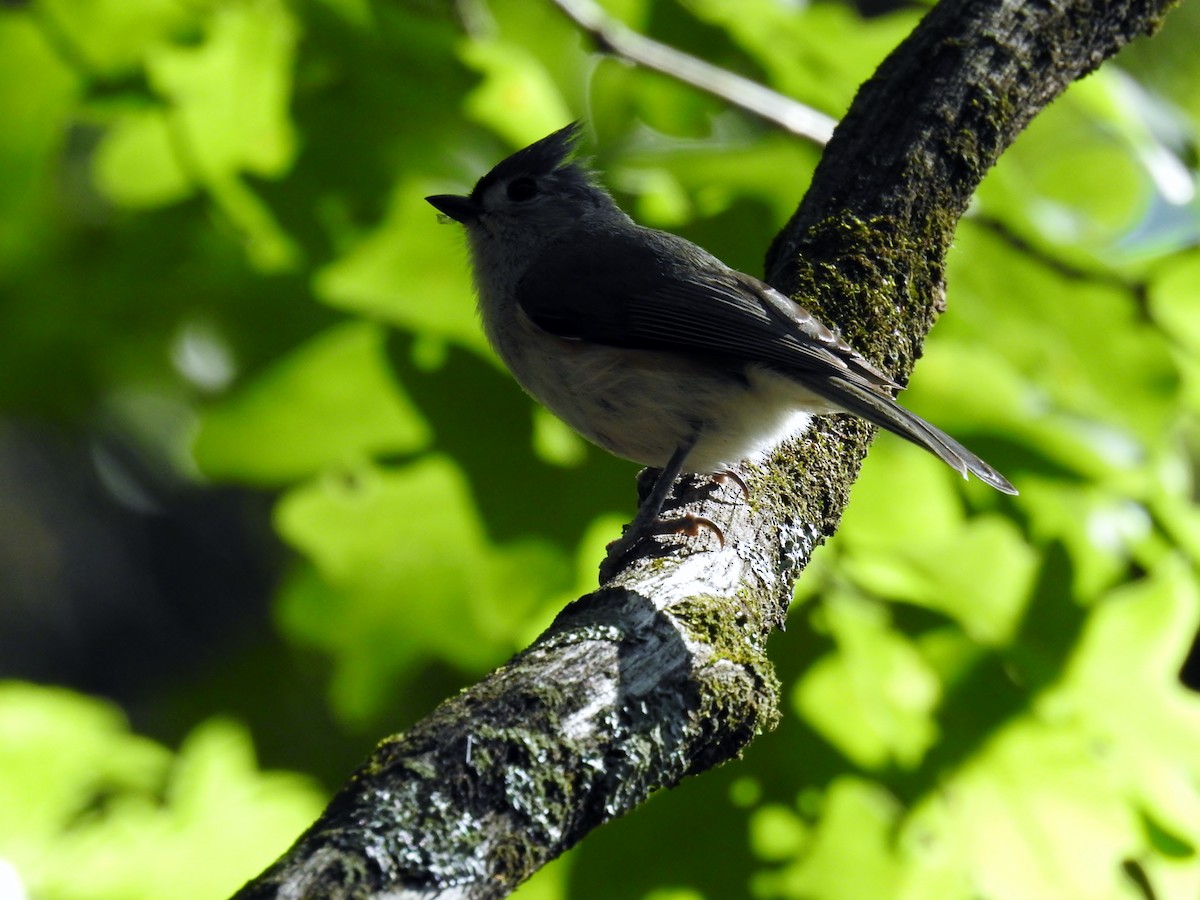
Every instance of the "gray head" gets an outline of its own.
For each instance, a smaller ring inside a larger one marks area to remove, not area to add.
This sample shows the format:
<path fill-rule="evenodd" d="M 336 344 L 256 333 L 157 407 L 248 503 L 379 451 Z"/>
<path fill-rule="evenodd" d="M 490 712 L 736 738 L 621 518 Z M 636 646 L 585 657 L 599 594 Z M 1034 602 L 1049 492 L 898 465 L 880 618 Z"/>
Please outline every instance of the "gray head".
<path fill-rule="evenodd" d="M 580 123 L 574 122 L 504 159 L 478 181 L 469 195 L 436 195 L 425 198 L 439 211 L 466 226 L 474 244 L 498 242 L 510 253 L 523 248 L 540 248 L 568 231 L 582 220 L 596 215 L 624 217 L 606 191 L 592 180 L 588 171 L 580 164 L 570 160 L 581 130 Z"/>

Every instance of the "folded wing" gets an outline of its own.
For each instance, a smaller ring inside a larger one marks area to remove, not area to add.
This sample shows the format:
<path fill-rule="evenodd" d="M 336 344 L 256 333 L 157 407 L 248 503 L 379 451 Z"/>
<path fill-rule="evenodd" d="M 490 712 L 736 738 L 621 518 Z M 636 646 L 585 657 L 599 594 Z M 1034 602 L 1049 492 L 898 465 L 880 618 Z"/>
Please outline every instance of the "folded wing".
<path fill-rule="evenodd" d="M 971 472 L 1005 494 L 1017 492 L 1000 473 L 943 432 L 896 403 L 892 395 L 901 387 L 881 372 L 808 311 L 759 280 L 733 270 L 688 241 L 663 232 L 625 227 L 591 239 L 588 253 L 563 254 L 552 247 L 521 282 L 517 294 L 522 309 L 536 325 L 558 336 L 621 347 L 673 352 L 731 366 L 754 364 L 771 366 L 843 409 L 922 446 L 962 473 Z M 571 257 L 577 264 L 566 265 L 562 258 Z"/>

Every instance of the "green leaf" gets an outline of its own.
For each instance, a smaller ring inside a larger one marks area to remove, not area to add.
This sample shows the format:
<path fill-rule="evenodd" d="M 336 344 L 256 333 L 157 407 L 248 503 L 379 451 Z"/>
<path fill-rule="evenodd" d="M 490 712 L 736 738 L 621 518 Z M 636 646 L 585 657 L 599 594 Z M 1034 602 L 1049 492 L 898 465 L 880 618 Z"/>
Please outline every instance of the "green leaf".
<path fill-rule="evenodd" d="M 885 598 L 906 601 L 928 609 L 940 611 L 955 620 L 976 641 L 994 646 L 1009 642 L 1028 599 L 1037 559 L 1036 554 L 1012 523 L 996 516 L 979 516 L 952 534 L 939 539 L 900 544 L 889 553 L 881 552 L 877 543 L 850 547 L 842 571 L 869 592 Z M 980 578 L 980 572 L 988 572 L 988 578 Z"/>
<path fill-rule="evenodd" d="M 429 428 L 389 371 L 384 347 L 385 335 L 381 326 L 356 320 L 339 326 L 310 341 L 220 404 L 205 413 L 193 450 L 198 465 L 208 476 L 277 486 L 306 477 L 333 466 L 353 466 L 363 459 L 382 454 L 412 454 L 425 447 L 430 439 Z"/>
<path fill-rule="evenodd" d="M 475 41 L 464 44 L 461 53 L 464 63 L 484 75 L 483 81 L 465 100 L 466 111 L 471 118 L 505 137 L 517 149 L 569 123 L 573 117 L 550 74 L 534 56 L 520 45 L 498 41 Z"/>
<path fill-rule="evenodd" d="M 904 826 L 901 844 L 915 846 L 918 839 L 962 868 L 979 895 L 1001 898 L 1051 896 L 1065 900 L 1128 896 L 1124 860 L 1139 859 L 1151 883 L 1161 886 L 1166 878 L 1186 889 L 1161 896 L 1188 896 L 1200 886 L 1200 870 L 1186 850 L 1200 840 L 1200 764 L 1193 750 L 1200 737 L 1200 699 L 1177 683 L 1176 670 L 1200 618 L 1200 597 L 1184 566 L 1171 561 L 1140 585 L 1120 589 L 1092 610 L 1079 645 L 1059 682 L 1033 699 L 1029 710 L 990 738 L 961 768 L 945 777 L 920 803 Z M 1167 843 L 1155 834 L 1171 835 Z"/>
<path fill-rule="evenodd" d="M 749 841 L 755 854 L 765 860 L 784 860 L 795 857 L 809 839 L 809 829 L 795 810 L 781 804 L 770 803 L 761 805 L 754 810 L 749 820 Z"/>
<path fill-rule="evenodd" d="M 1143 583 L 1119 590 L 1092 610 L 1081 641 L 1062 676 L 949 770 L 938 770 L 908 810 L 902 810 L 875 786 L 843 778 L 833 781 L 811 841 L 784 870 L 758 876 L 767 896 L 818 897 L 866 896 L 882 898 L 1050 897 L 1079 900 L 1101 897 L 1131 897 L 1125 861 L 1136 859 L 1157 896 L 1191 897 L 1200 885 L 1195 849 L 1200 839 L 1200 762 L 1193 750 L 1200 739 L 1200 699 L 1177 683 L 1176 670 L 1200 618 L 1200 595 L 1184 564 L 1170 560 Z M 863 727 L 852 713 L 847 731 Z"/>
<path fill-rule="evenodd" d="M 755 256 L 743 267 L 751 272 L 761 271 L 761 248 L 789 218 L 794 211 L 804 184 L 816 165 L 819 155 L 812 147 L 782 136 L 768 136 L 751 140 L 714 139 L 710 135 L 703 140 L 676 141 L 647 149 L 636 148 L 616 159 L 607 179 L 614 188 L 635 194 L 662 192 L 662 179 L 669 179 L 675 186 L 669 191 L 682 190 L 689 202 L 686 207 L 679 198 L 671 200 L 678 221 L 685 221 L 682 212 L 691 211 L 690 219 L 719 216 L 739 204 L 755 204 L 760 221 L 754 223 L 763 233 L 750 232 L 755 245 Z M 741 235 L 718 234 L 724 246 L 708 242 L 725 259 L 727 245 Z M 780 191 L 780 171 L 787 171 L 795 189 Z M 762 221 L 761 208 L 769 211 L 769 217 Z"/>
<path fill-rule="evenodd" d="M 940 684 L 913 644 L 891 628 L 884 607 L 845 596 L 827 596 L 824 609 L 827 626 L 837 645 L 837 651 L 817 661 L 797 684 L 792 704 L 798 713 L 859 766 L 879 769 L 892 763 L 906 769 L 915 766 L 937 736 L 932 714 L 940 699 Z"/>
<path fill-rule="evenodd" d="M 838 116 L 847 109 L 859 85 L 869 76 L 889 52 L 913 29 L 917 14 L 907 10 L 864 19 L 850 6 L 829 3 L 811 4 L 800 8 L 770 0 L 730 3 L 719 0 L 686 0 L 685 6 L 704 21 L 719 25 L 768 72 L 772 87 Z"/>
<path fill-rule="evenodd" d="M 1156 321 L 1177 340 L 1186 346 L 1193 356 L 1200 353 L 1200 253 L 1194 252 L 1182 254 L 1161 267 L 1152 283 L 1149 297 L 1151 311 Z"/>
<path fill-rule="evenodd" d="M 121 75 L 144 64 L 146 58 L 177 41 L 182 42 L 197 32 L 202 17 L 213 4 L 210 0 L 139 0 L 133 4 L 126 0 L 42 0 L 41 26 L 57 46 L 91 74 L 105 79 Z"/>
<path fill-rule="evenodd" d="M 96 152 L 94 166 L 95 183 L 113 202 L 136 207 L 173 202 L 187 195 L 190 185 L 203 186 L 244 238 L 250 259 L 267 272 L 296 266 L 298 250 L 263 202 L 243 182 L 243 175 L 278 178 L 292 165 L 296 141 L 288 109 L 297 31 L 294 19 L 282 0 L 248 0 L 221 6 L 209 17 L 207 38 L 195 46 L 169 45 L 158 47 L 146 62 L 152 85 L 167 102 L 161 110 L 139 110 L 116 122 Z"/>
<path fill-rule="evenodd" d="M 1061 688 L 1045 699 L 1046 713 L 1078 719 L 1098 746 L 1106 747 L 1105 761 L 1115 766 L 1120 788 L 1167 830 L 1195 846 L 1200 842 L 1200 760 L 1193 751 L 1200 739 L 1200 698 L 1178 683 L 1178 666 L 1190 645 L 1200 619 L 1200 593 L 1187 565 L 1177 558 L 1168 560 L 1146 580 L 1117 590 L 1096 609 Z"/>
<path fill-rule="evenodd" d="M 804 898 L 808 900 L 841 900 L 852 897 L 885 899 L 898 896 L 896 888 L 900 872 L 892 850 L 892 832 L 900 811 L 895 799 L 876 784 L 858 778 L 842 777 L 830 786 L 824 800 L 822 814 L 803 855 L 789 867 L 771 875 L 756 878 L 755 885 L 760 896 Z"/>
<path fill-rule="evenodd" d="M 606 145 L 628 136 L 633 123 L 642 123 L 647 127 L 676 138 L 697 138 L 711 135 L 713 118 L 723 110 L 722 102 L 699 90 L 666 75 L 630 64 L 620 59 L 606 56 L 598 60 L 589 83 L 591 113 L 589 120 Z"/>
<path fill-rule="evenodd" d="M 885 552 L 900 549 L 910 543 L 947 540 L 960 531 L 966 520 L 959 475 L 944 476 L 945 464 L 910 444 L 888 434 L 880 434 L 873 443 L 844 515 L 839 531 L 839 542 L 852 548 L 862 548 L 863 552 Z M 920 515 L 913 516 L 913 502 L 905 502 L 902 498 L 920 502 Z"/>
<path fill-rule="evenodd" d="M 1032 120 L 981 185 L 976 196 L 984 211 L 1063 245 L 1080 244 L 1098 259 L 1111 259 L 1115 244 L 1129 232 L 1146 211 L 1154 184 L 1137 154 L 1149 137 L 1135 110 L 1125 108 L 1134 98 L 1124 95 L 1119 73 L 1105 70 L 1072 85 L 1060 99 Z M 1103 190 L 1096 190 L 1097 173 L 1103 173 Z"/>
<path fill-rule="evenodd" d="M 0 685 L 0 856 L 12 864 L 30 896 L 85 900 L 154 900 L 169 897 L 185 900 L 227 896 L 276 857 L 319 812 L 322 798 L 307 780 L 291 774 L 258 772 L 251 743 L 241 726 L 213 720 L 193 730 L 174 759 L 164 747 L 129 732 L 121 714 L 108 703 L 58 689 L 9 682 Z"/>
<path fill-rule="evenodd" d="M 313 287 L 321 299 L 335 307 L 386 320 L 427 337 L 446 339 L 491 356 L 477 321 L 461 226 L 454 223 L 439 225 L 436 213 L 423 198 L 440 190 L 436 184 L 422 181 L 397 184 L 384 222 L 348 252 L 317 273 Z"/>
<path fill-rule="evenodd" d="M 96 793 L 104 791 L 151 791 L 163 776 L 170 761 L 168 752 L 150 741 L 128 733 L 122 713 L 112 705 L 78 695 L 64 689 L 41 688 L 16 682 L 1 682 L 0 691 L 0 835 L 5 856 L 21 857 L 23 845 L 31 852 L 44 852 L 47 843 L 91 804 Z"/>
<path fill-rule="evenodd" d="M 1155 441 L 1173 418 L 1180 375 L 1171 360 L 1170 346 L 1161 331 L 1141 315 L 1134 293 L 1106 281 L 1071 278 L 1017 248 L 996 234 L 963 224 L 949 259 L 948 279 L 952 312 L 938 327 L 936 338 L 962 340 L 965 349 L 982 347 L 1001 354 L 1036 391 L 1025 398 L 1023 414 L 1028 420 L 1046 412 L 1061 412 L 1056 429 L 1074 425 L 1086 441 L 1127 467 L 1130 456 L 1144 453 L 1139 443 Z"/>
<path fill-rule="evenodd" d="M 127 112 L 112 125 L 97 152 L 94 175 L 97 184 L 110 200 L 132 207 L 153 207 L 177 202 L 191 195 L 196 186 L 193 175 L 188 169 L 170 118 L 171 113 L 158 107 Z"/>
<path fill-rule="evenodd" d="M 1053 479 L 1037 479 L 1028 484 L 1023 494 L 1023 504 L 1029 512 L 1030 530 L 1044 546 L 1052 540 L 1060 540 L 1070 552 L 1075 577 L 1074 587 L 1077 596 L 1094 597 L 1125 575 L 1152 528 L 1151 516 L 1144 505 L 1127 496 L 1115 496 L 1111 490 L 1103 490 L 1090 485 L 1072 484 Z"/>
<path fill-rule="evenodd" d="M 1053 896 L 1065 900 L 1124 896 L 1118 890 L 1123 881 L 1121 861 L 1136 850 L 1137 820 L 1123 798 L 1115 794 L 1100 756 L 1083 735 L 1071 729 L 1030 719 L 1019 719 L 992 738 L 979 754 L 944 783 L 942 792 L 929 795 L 905 828 L 911 842 L 920 833 L 938 855 L 955 860 L 977 895 L 1004 898 Z"/>
<path fill-rule="evenodd" d="M 494 548 L 487 539 L 461 473 L 449 459 L 431 457 L 392 471 L 362 468 L 344 477 L 322 479 L 292 490 L 279 504 L 276 519 L 280 534 L 311 561 L 312 570 L 301 569 L 283 593 L 281 611 L 284 625 L 294 638 L 330 653 L 336 666 L 332 690 L 335 706 L 345 717 L 358 720 L 376 711 L 402 675 L 416 665 L 437 657 L 469 671 L 484 671 L 517 648 L 530 621 L 543 618 L 542 605 L 570 583 L 570 573 L 560 553 L 544 542 L 524 541 Z"/>
<path fill-rule="evenodd" d="M 0 120 L 5 124 L 0 130 L 0 275 L 4 275 L 15 263 L 43 246 L 43 230 L 50 227 L 38 221 L 38 214 L 51 198 L 48 175 L 64 143 L 66 123 L 79 88 L 78 78 L 52 53 L 29 18 L 0 14 L 0 85 L 22 85 L 19 90 L 0 90 Z"/>

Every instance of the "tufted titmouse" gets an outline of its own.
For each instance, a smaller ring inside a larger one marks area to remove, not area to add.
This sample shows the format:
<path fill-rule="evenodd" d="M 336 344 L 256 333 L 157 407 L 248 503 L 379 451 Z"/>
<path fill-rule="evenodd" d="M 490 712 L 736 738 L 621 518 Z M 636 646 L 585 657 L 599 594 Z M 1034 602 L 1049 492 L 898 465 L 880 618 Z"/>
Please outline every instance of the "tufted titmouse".
<path fill-rule="evenodd" d="M 863 418 L 927 449 L 966 476 L 969 471 L 1001 492 L 1018 493 L 1000 473 L 949 436 L 894 402 L 897 385 L 809 312 L 760 280 L 731 269 L 701 248 L 680 237 L 637 225 L 571 156 L 581 126 L 575 122 L 506 158 L 479 180 L 469 195 L 434 195 L 426 198 L 438 211 L 466 226 L 484 328 L 493 347 L 525 390 L 587 439 L 618 456 L 663 470 L 626 535 L 630 539 L 655 523 L 674 480 L 682 473 L 716 473 L 744 460 L 762 458 L 788 437 L 802 431 L 813 414 L 847 412 Z"/>

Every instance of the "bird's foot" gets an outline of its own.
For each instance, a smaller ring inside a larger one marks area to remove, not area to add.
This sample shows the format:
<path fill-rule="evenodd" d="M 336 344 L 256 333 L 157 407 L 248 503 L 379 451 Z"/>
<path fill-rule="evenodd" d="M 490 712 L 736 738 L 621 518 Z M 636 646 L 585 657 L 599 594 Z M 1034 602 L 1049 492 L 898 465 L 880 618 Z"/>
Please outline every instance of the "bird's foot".
<path fill-rule="evenodd" d="M 679 535 L 691 538 L 699 537 L 703 530 L 709 530 L 717 539 L 721 548 L 725 547 L 725 537 L 720 527 L 708 518 L 691 514 L 687 514 L 677 518 L 666 520 L 660 519 L 642 526 L 632 523 L 621 537 L 609 543 L 606 549 L 606 557 L 600 567 L 600 578 L 602 583 L 608 581 L 617 574 L 634 551 L 643 540 L 659 535 Z"/>
<path fill-rule="evenodd" d="M 731 469 L 727 469 L 716 473 L 712 475 L 712 481 L 722 485 L 732 482 L 736 484 L 740 489 L 745 500 L 749 500 L 750 496 L 749 488 L 743 478 L 735 471 Z"/>

